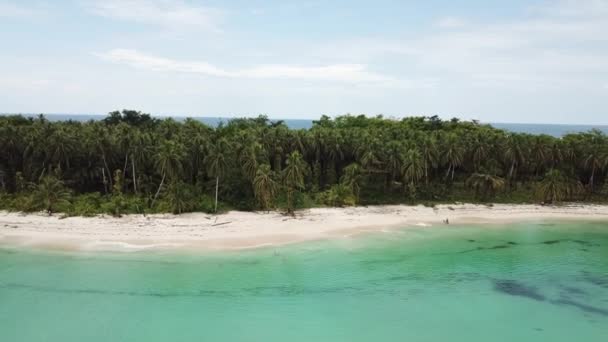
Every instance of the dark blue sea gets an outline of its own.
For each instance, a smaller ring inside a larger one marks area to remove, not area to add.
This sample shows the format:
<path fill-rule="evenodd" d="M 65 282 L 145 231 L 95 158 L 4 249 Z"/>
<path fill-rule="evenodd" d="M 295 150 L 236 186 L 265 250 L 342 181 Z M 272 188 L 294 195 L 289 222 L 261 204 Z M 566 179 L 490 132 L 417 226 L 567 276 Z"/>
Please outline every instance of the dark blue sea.
<path fill-rule="evenodd" d="M 587 132 L 596 129 L 608 134 L 608 125 L 578 125 L 556 124 L 538 124 L 516 123 L 490 123 L 493 127 L 513 132 L 535 134 L 544 134 L 559 137 L 571 133 Z M 94 114 L 45 114 L 46 118 L 51 121 L 61 121 L 72 120 L 77 121 L 100 120 L 106 117 L 106 115 Z M 305 119 L 283 119 L 287 126 L 293 129 L 307 129 L 312 127 L 313 120 Z M 221 123 L 228 123 L 232 118 L 220 117 L 192 117 L 195 119 L 214 127 Z M 184 120 L 186 116 L 171 116 L 176 120 Z M 169 116 L 154 116 L 160 118 L 165 118 Z M 27 116 L 38 116 L 31 114 L 23 114 Z M 271 119 L 271 121 L 277 121 L 282 119 Z"/>

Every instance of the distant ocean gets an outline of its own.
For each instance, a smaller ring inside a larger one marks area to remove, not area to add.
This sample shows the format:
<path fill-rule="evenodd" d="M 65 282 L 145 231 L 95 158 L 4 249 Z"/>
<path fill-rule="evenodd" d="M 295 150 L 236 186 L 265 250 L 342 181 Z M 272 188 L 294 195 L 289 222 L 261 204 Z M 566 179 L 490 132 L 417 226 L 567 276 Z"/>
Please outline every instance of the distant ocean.
<path fill-rule="evenodd" d="M 585 132 L 596 129 L 608 134 L 608 125 L 578 125 L 556 124 L 537 124 L 515 123 L 488 123 L 496 128 L 518 133 L 541 134 L 545 134 L 558 137 L 571 133 Z M 100 120 L 106 117 L 106 115 L 94 114 L 45 114 L 46 118 L 51 121 L 61 121 L 72 120 L 77 121 Z M 292 129 L 307 129 L 312 127 L 313 120 L 303 119 L 284 119 L 285 124 Z M 193 119 L 198 120 L 210 126 L 216 126 L 221 123 L 226 123 L 234 118 L 220 117 L 193 117 Z M 183 120 L 187 117 L 179 116 L 174 116 L 174 120 Z M 169 116 L 154 116 L 158 118 L 165 118 Z M 31 114 L 23 114 L 27 116 L 38 116 Z M 271 121 L 278 121 L 282 119 L 271 119 Z"/>

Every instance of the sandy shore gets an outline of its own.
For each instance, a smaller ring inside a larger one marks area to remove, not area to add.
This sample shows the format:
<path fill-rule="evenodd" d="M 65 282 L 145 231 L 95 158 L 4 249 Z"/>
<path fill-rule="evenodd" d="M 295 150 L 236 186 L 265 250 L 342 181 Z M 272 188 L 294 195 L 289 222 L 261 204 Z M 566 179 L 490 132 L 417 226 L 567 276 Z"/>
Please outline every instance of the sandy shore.
<path fill-rule="evenodd" d="M 58 215 L 50 217 L 43 214 L 28 214 L 0 212 L 0 245 L 21 246 L 78 250 L 136 251 L 151 249 L 229 249 L 252 248 L 271 245 L 279 245 L 319 239 L 348 237 L 360 233 L 420 226 L 429 227 L 446 224 L 442 221 L 448 218 L 451 225 L 478 223 L 506 223 L 522 221 L 591 220 L 608 220 L 608 206 L 592 205 L 540 206 L 532 205 L 500 205 L 488 206 L 464 204 L 460 205 L 441 205 L 434 208 L 419 206 L 383 206 L 348 208 L 318 208 L 300 211 L 294 219 L 275 212 L 265 213 L 242 212 L 234 211 L 216 216 L 200 213 L 178 215 L 131 215 L 118 218 L 103 216 L 88 218 L 78 217 L 62 218 Z"/>

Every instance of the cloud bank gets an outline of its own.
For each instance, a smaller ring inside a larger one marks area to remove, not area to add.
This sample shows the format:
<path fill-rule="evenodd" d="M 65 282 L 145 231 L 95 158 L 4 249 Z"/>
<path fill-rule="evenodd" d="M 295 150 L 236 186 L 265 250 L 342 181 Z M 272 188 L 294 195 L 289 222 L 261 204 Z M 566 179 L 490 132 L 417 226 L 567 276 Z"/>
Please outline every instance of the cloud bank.
<path fill-rule="evenodd" d="M 302 66 L 278 64 L 261 65 L 239 70 L 227 70 L 202 61 L 182 61 L 145 54 L 132 49 L 115 49 L 97 55 L 103 59 L 115 63 L 129 65 L 136 68 L 154 71 L 174 72 L 193 73 L 216 77 L 237 78 L 268 79 L 294 79 L 353 82 L 379 82 L 393 80 L 389 77 L 368 71 L 366 65 L 356 64 L 338 64 L 322 66 Z"/>
<path fill-rule="evenodd" d="M 91 11 L 96 14 L 108 18 L 125 21 L 158 26 L 171 31 L 202 31 L 221 32 L 220 25 L 224 16 L 223 11 L 216 8 L 190 5 L 180 0 L 97 0 L 88 4 Z"/>

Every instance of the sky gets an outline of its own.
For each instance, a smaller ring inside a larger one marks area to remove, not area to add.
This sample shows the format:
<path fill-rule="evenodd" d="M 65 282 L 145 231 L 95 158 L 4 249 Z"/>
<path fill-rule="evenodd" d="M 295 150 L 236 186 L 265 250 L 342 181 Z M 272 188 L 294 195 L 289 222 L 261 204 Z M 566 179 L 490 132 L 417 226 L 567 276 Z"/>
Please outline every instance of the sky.
<path fill-rule="evenodd" d="M 124 108 L 162 115 L 229 117 L 266 114 L 272 118 L 317 118 L 321 115 L 361 114 L 390 116 L 429 115 L 495 122 L 590 124 L 608 124 L 608 0 L 461 0 L 331 0 L 226 0 L 220 1 L 170 0 L 0 0 L 0 113 L 80 113 L 101 114 Z"/>

